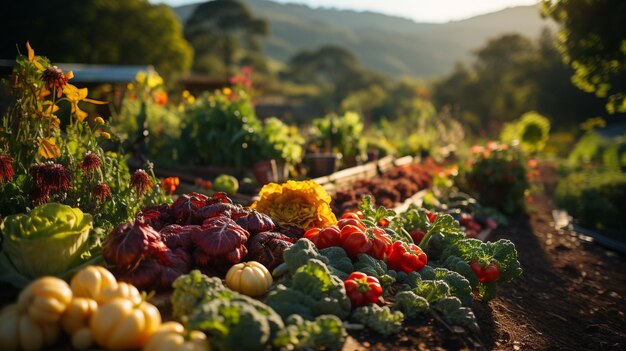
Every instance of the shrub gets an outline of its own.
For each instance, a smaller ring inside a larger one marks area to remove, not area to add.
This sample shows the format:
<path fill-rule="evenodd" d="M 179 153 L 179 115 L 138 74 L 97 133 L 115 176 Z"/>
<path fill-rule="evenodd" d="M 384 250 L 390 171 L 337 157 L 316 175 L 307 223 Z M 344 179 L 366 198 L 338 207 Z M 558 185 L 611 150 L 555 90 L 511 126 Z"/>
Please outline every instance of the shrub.
<path fill-rule="evenodd" d="M 626 174 L 618 172 L 598 172 L 594 173 L 580 172 L 571 174 L 559 182 L 555 194 L 555 201 L 557 205 L 566 209 L 576 220 L 580 225 L 609 233 L 621 231 L 626 227 L 626 219 L 624 215 L 626 211 Z M 621 234 L 621 240 L 626 239 L 626 234 Z"/>

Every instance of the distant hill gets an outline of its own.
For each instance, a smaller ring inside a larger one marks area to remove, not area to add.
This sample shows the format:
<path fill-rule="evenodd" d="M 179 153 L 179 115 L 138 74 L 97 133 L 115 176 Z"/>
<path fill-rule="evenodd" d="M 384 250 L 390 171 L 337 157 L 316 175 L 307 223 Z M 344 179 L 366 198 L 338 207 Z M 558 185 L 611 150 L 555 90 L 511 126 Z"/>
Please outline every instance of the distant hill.
<path fill-rule="evenodd" d="M 315 49 L 326 44 L 333 44 L 345 47 L 355 53 L 364 66 L 375 71 L 395 76 L 405 75 L 422 78 L 448 73 L 456 61 L 471 59 L 471 51 L 484 45 L 487 40 L 506 33 L 517 32 L 535 39 L 546 25 L 556 29 L 554 23 L 540 18 L 538 6 L 524 6 L 514 7 L 464 20 L 441 24 L 425 23 L 418 23 L 408 19 L 371 12 L 363 12 L 325 8 L 312 8 L 306 5 L 294 4 L 284 4 L 266 0 L 243 0 L 249 7 L 255 16 L 268 20 L 270 27 L 270 35 L 262 40 L 263 51 L 272 58 L 284 62 L 299 51 L 305 49 Z M 197 4 L 193 4 L 173 8 L 183 23 L 191 15 Z"/>

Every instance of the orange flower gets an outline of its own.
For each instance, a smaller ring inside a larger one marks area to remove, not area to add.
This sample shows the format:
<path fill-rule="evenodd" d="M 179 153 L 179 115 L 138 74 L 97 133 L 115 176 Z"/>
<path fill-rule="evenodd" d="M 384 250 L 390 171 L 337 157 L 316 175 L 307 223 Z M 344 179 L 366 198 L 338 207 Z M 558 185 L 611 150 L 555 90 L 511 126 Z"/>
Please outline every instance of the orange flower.
<path fill-rule="evenodd" d="M 263 186 L 259 194 L 260 199 L 251 205 L 251 207 L 270 216 L 275 221 L 282 226 L 295 227 L 307 230 L 311 228 L 320 227 L 336 224 L 337 220 L 330 207 L 331 198 L 323 187 L 311 180 L 303 181 L 290 181 L 283 184 L 270 183 Z"/>
<path fill-rule="evenodd" d="M 88 114 L 87 112 L 81 110 L 78 105 L 78 102 L 83 101 L 88 102 L 94 104 L 107 104 L 107 102 L 100 101 L 87 98 L 88 90 L 87 88 L 78 88 L 71 84 L 67 83 L 63 88 L 63 92 L 71 105 L 71 112 L 75 114 L 78 121 L 82 122 L 87 118 Z"/>
<path fill-rule="evenodd" d="M 171 193 L 172 195 L 180 183 L 180 181 L 178 177 L 168 177 L 162 180 L 162 186 L 166 192 L 167 193 L 171 195 Z"/>

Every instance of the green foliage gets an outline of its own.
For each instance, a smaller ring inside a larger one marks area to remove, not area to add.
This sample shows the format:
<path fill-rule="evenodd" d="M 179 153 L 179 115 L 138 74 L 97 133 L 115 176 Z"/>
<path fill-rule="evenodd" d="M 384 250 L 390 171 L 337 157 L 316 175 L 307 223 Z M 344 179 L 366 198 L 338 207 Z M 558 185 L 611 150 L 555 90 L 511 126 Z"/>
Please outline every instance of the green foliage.
<path fill-rule="evenodd" d="M 219 91 L 198 98 L 195 103 L 186 110 L 183 116 L 183 122 L 179 147 L 179 154 L 187 156 L 179 161 L 199 165 L 230 166 L 239 171 L 250 168 L 263 157 L 260 152 L 260 146 L 263 142 L 261 135 L 262 126 L 255 113 L 254 108 L 247 93 L 243 90 L 237 90 L 230 95 L 226 95 Z"/>
<path fill-rule="evenodd" d="M 280 284 L 268 294 L 266 302 L 284 318 L 294 314 L 300 314 L 304 319 L 312 320 L 317 316 L 328 314 L 335 315 L 343 319 L 348 316 L 351 306 L 344 287 L 343 281 L 330 273 L 329 269 L 322 261 L 315 259 L 309 259 L 306 263 L 297 269 L 291 278 L 289 285 Z"/>
<path fill-rule="evenodd" d="M 28 40 L 33 46 L 45 52 L 56 62 L 73 62 L 91 64 L 153 65 L 160 73 L 168 77 L 185 72 L 190 68 L 193 54 L 192 48 L 182 35 L 182 27 L 171 8 L 165 5 L 155 5 L 145 0 L 113 1 L 88 0 L 75 2 L 54 0 L 46 1 L 14 3 L 10 11 L 6 11 L 7 21 L 3 20 L 9 34 L 3 38 L 2 43 L 3 57 L 11 57 L 9 50 L 14 51 L 16 43 L 23 43 Z"/>
<path fill-rule="evenodd" d="M 240 294 L 225 287 L 220 278 L 210 277 L 202 274 L 197 270 L 193 270 L 188 274 L 178 277 L 173 284 L 174 290 L 171 298 L 173 309 L 173 317 L 183 322 L 190 328 L 206 332 L 210 337 L 211 343 L 220 350 L 230 350 L 234 349 L 253 350 L 266 343 L 284 327 L 283 321 L 272 308 L 256 300 Z"/>
<path fill-rule="evenodd" d="M 402 328 L 402 324 L 404 320 L 404 316 L 402 312 L 398 311 L 392 311 L 389 306 L 367 305 L 369 306 L 360 307 L 354 310 L 351 319 L 356 322 L 363 324 L 366 327 L 384 336 L 388 336 L 399 333 Z"/>
<path fill-rule="evenodd" d="M 500 137 L 502 142 L 506 144 L 519 144 L 522 150 L 528 152 L 538 152 L 542 150 L 549 138 L 550 124 L 549 120 L 545 117 L 533 111 L 523 114 L 518 120 L 506 125 L 504 127 Z"/>
<path fill-rule="evenodd" d="M 317 317 L 312 321 L 308 321 L 297 315 L 291 315 L 286 320 L 286 325 L 285 329 L 281 330 L 273 341 L 273 346 L 282 350 L 299 350 L 303 351 L 326 350 L 339 350 L 343 347 L 347 334 L 341 320 L 337 317 L 333 315 L 322 315 Z"/>
<path fill-rule="evenodd" d="M 439 313 L 445 321 L 451 324 L 461 326 L 466 328 L 473 332 L 479 332 L 479 327 L 474 314 L 470 308 L 461 306 L 461 302 L 457 297 L 449 296 L 439 300 L 432 305 L 433 310 Z"/>
<path fill-rule="evenodd" d="M 309 142 L 317 146 L 318 150 L 337 152 L 341 153 L 344 158 L 355 157 L 358 159 L 362 159 L 366 150 L 366 139 L 362 138 L 364 126 L 361 116 L 353 112 L 346 112 L 342 117 L 335 114 L 330 114 L 322 118 L 317 118 L 312 121 L 312 126 L 309 132 Z"/>
<path fill-rule="evenodd" d="M 259 47 L 257 36 L 268 34 L 268 25 L 265 20 L 254 18 L 248 7 L 238 1 L 224 0 L 217 0 L 199 4 L 185 24 L 185 36 L 194 48 L 196 55 L 194 66 L 194 71 L 210 74 L 229 74 L 237 63 L 242 63 L 244 58 L 257 57 Z M 220 62 L 221 65 L 206 65 L 207 61 Z"/>
<path fill-rule="evenodd" d="M 626 226 L 624 215 L 626 211 L 626 175 L 622 172 L 603 172 L 599 171 L 591 172 L 590 171 L 573 173 L 560 180 L 555 192 L 555 201 L 557 205 L 566 209 L 576 220 L 580 225 L 614 234 L 619 239 L 624 240 L 623 230 Z"/>
<path fill-rule="evenodd" d="M 542 0 L 543 14 L 549 16 L 562 26 L 558 37 L 560 51 L 563 57 L 563 61 L 575 69 L 571 81 L 582 90 L 603 98 L 608 97 L 607 109 L 608 113 L 626 112 L 626 85 L 623 80 L 626 75 L 626 46 L 624 42 L 626 31 L 623 26 L 615 25 L 626 22 L 626 4 L 619 0 L 601 0 L 579 1 L 555 0 Z"/>
<path fill-rule="evenodd" d="M 264 142 L 263 148 L 265 156 L 269 159 L 276 159 L 283 160 L 288 164 L 292 166 L 301 162 L 304 155 L 304 147 L 305 140 L 299 132 L 298 128 L 294 126 L 289 126 L 279 119 L 275 117 L 271 117 L 264 120 L 261 135 Z"/>
<path fill-rule="evenodd" d="M 392 308 L 399 311 L 403 313 L 406 319 L 410 319 L 414 318 L 420 314 L 428 312 L 430 308 L 429 303 L 426 299 L 421 296 L 416 295 L 413 291 L 403 291 L 396 294 L 394 302 Z"/>
<path fill-rule="evenodd" d="M 345 280 L 349 275 L 351 273 L 355 271 L 354 266 L 351 260 L 347 255 L 344 249 L 340 247 L 334 246 L 319 250 L 319 254 L 323 257 L 327 259 L 329 267 L 334 275 L 337 275 L 340 279 Z"/>
<path fill-rule="evenodd" d="M 172 286 L 174 289 L 171 299 L 173 309 L 172 316 L 175 319 L 181 321 L 193 312 L 196 307 L 205 302 L 215 299 L 231 299 L 238 294 L 224 286 L 221 279 L 214 277 L 209 277 L 203 274 L 198 270 L 193 270 L 187 274 L 179 276 L 174 282 Z"/>
<path fill-rule="evenodd" d="M 464 306 L 471 306 L 473 300 L 472 295 L 472 287 L 468 279 L 458 272 L 444 268 L 437 268 L 435 269 L 424 269 L 420 270 L 419 275 L 423 280 L 441 280 L 447 283 L 450 289 L 451 294 L 455 296 L 461 300 Z M 473 273 L 472 276 L 476 276 Z"/>
<path fill-rule="evenodd" d="M 496 145 L 493 149 L 475 153 L 470 162 L 470 166 L 463 169 L 460 176 L 461 180 L 460 188 L 474 196 L 484 205 L 494 207 L 508 214 L 512 214 L 524 208 L 524 201 L 525 193 L 529 186 L 524 161 L 519 151 L 506 146 Z"/>
<path fill-rule="evenodd" d="M 218 350 L 256 350 L 270 340 L 270 326 L 266 318 L 263 316 L 253 307 L 241 301 L 230 301 L 217 299 L 200 306 L 190 315 L 186 325 L 191 329 L 204 331 L 208 335 L 211 342 Z"/>

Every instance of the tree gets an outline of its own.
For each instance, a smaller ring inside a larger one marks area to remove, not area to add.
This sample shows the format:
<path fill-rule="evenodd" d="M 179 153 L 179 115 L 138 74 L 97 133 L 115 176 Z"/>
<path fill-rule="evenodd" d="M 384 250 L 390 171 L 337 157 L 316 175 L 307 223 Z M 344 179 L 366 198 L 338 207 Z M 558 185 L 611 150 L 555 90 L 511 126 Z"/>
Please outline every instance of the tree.
<path fill-rule="evenodd" d="M 268 25 L 265 20 L 254 18 L 248 8 L 240 2 L 232 0 L 215 0 L 199 4 L 185 24 L 185 36 L 194 48 L 196 52 L 196 58 L 194 64 L 194 71 L 208 73 L 217 73 L 225 71 L 228 76 L 231 72 L 239 56 L 241 62 L 255 63 L 259 64 L 259 45 L 256 37 L 268 34 Z"/>
<path fill-rule="evenodd" d="M 301 84 L 316 85 L 322 92 L 322 102 L 329 112 L 336 111 L 344 99 L 354 92 L 367 89 L 373 85 L 383 86 L 385 82 L 380 76 L 363 68 L 352 52 L 340 47 L 329 45 L 314 51 L 305 50 L 292 57 L 288 63 L 288 69 L 284 76 L 288 80 Z"/>
<path fill-rule="evenodd" d="M 602 98 L 608 97 L 607 109 L 609 113 L 626 112 L 626 2 L 622 0 L 542 0 L 542 10 L 544 15 L 551 17 L 561 25 L 561 29 L 559 37 L 559 48 L 564 61 L 575 70 L 571 80 L 575 85 L 586 92 L 593 93 Z"/>
<path fill-rule="evenodd" d="M 152 5 L 145 0 L 89 0 L 73 1 L 51 0 L 36 0 L 32 1 L 12 1 L 5 4 L 0 16 L 0 20 L 3 25 L 3 34 L 0 38 L 0 58 L 16 57 L 16 45 L 23 46 L 27 40 L 39 52 L 45 53 L 53 62 L 72 62 L 94 64 L 121 64 L 154 65 L 158 72 L 165 76 L 186 71 L 190 68 L 193 52 L 189 44 L 182 36 L 182 28 L 171 9 L 164 5 Z"/>

